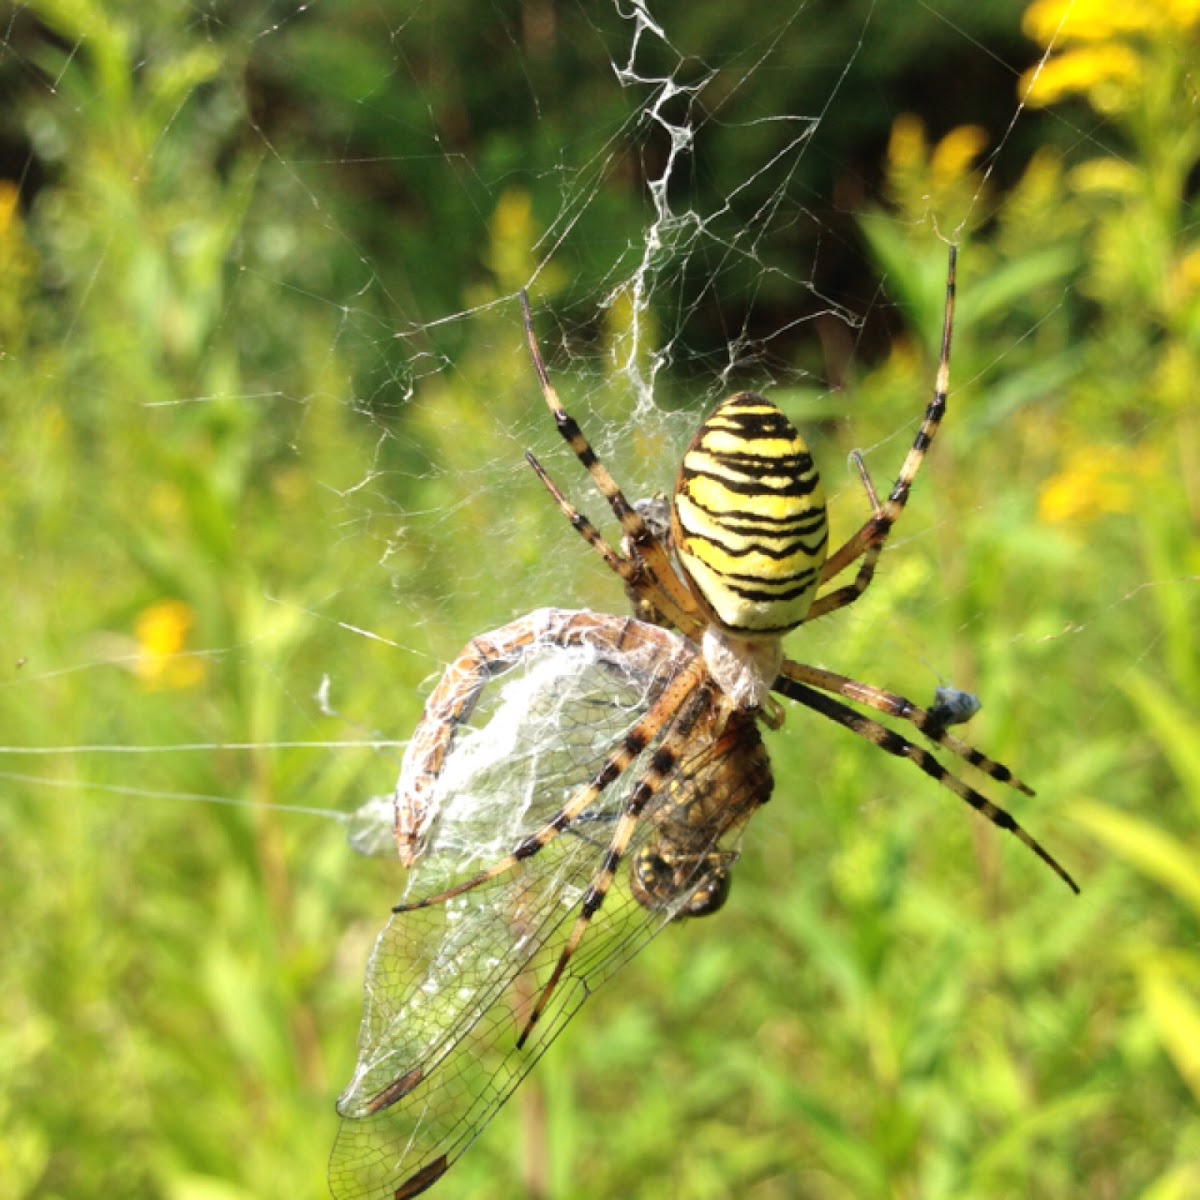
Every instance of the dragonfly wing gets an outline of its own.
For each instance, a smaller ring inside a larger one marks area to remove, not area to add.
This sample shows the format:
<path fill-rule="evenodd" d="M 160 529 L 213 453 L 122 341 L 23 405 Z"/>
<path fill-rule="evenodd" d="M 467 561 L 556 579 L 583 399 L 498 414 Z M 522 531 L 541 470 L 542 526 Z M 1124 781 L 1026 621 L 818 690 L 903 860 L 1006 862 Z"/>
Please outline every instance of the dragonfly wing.
<path fill-rule="evenodd" d="M 553 971 L 631 788 L 643 769 L 646 753 L 566 830 L 513 870 L 441 904 L 394 914 L 368 961 L 358 1065 L 337 1106 L 343 1120 L 331 1162 L 330 1183 L 337 1200 L 383 1200 L 417 1195 L 435 1181 L 482 1129 L 590 993 L 639 950 L 675 913 L 671 906 L 649 910 L 636 902 L 621 871 L 541 1018 L 522 1047 L 516 1047 L 530 1008 Z M 525 658 L 490 681 L 468 724 L 457 731 L 434 790 L 421 855 L 410 875 L 407 896 L 433 895 L 489 865 L 548 822 L 593 776 L 660 691 L 668 673 L 645 655 L 598 655 L 592 647 L 534 647 Z M 639 828 L 632 850 L 646 837 Z"/>
<path fill-rule="evenodd" d="M 568 855 L 554 853 L 564 836 L 537 856 L 554 858 L 553 872 L 528 869 L 515 878 L 497 881 L 439 907 L 396 914 L 378 942 L 368 970 L 366 1039 L 354 1079 L 338 1103 L 343 1120 L 331 1165 L 331 1184 L 339 1200 L 393 1197 L 407 1180 L 437 1177 L 467 1148 L 591 993 L 634 955 L 675 915 L 672 909 L 647 910 L 630 895 L 625 872 L 617 879 L 524 1046 L 516 1046 L 532 1004 L 548 980 L 578 914 L 578 901 L 598 862 L 594 851 L 583 854 L 577 844 Z M 405 999 L 397 1008 L 391 998 L 399 992 Z"/>

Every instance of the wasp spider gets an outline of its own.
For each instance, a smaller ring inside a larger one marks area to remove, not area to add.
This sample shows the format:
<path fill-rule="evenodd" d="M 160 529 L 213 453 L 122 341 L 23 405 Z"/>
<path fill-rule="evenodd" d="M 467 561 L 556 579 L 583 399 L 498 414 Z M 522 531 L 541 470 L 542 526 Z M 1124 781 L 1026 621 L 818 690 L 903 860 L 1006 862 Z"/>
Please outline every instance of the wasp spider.
<path fill-rule="evenodd" d="M 668 513 L 629 502 L 562 405 L 548 377 L 522 295 L 529 350 L 555 424 L 620 522 L 621 550 L 614 549 L 528 455 L 529 462 L 565 517 L 622 580 L 638 618 L 542 609 L 469 643 L 432 694 L 407 753 L 396 792 L 395 837 L 416 898 L 399 905 L 370 958 L 358 1068 L 337 1106 L 344 1119 L 331 1165 L 331 1185 L 339 1200 L 405 1200 L 431 1187 L 478 1133 L 590 992 L 671 919 L 712 914 L 726 901 L 739 830 L 771 793 L 773 780 L 758 725 L 780 725 L 784 714 L 772 692 L 812 709 L 893 756 L 904 758 L 1025 844 L 1076 891 L 1070 875 L 1004 810 L 948 770 L 923 746 L 863 713 L 866 708 L 895 719 L 1000 783 L 1030 792 L 1010 771 L 946 731 L 966 710 L 935 705 L 932 713 L 897 695 L 782 656 L 782 636 L 857 600 L 866 590 L 946 409 L 956 258 L 950 249 L 942 345 L 934 393 L 892 491 L 881 501 L 856 454 L 872 515 L 845 543 L 828 554 L 826 510 L 820 479 L 806 444 L 782 412 L 762 397 L 744 392 L 725 400 L 702 425 L 683 458 Z M 856 563 L 852 580 L 833 582 Z"/>

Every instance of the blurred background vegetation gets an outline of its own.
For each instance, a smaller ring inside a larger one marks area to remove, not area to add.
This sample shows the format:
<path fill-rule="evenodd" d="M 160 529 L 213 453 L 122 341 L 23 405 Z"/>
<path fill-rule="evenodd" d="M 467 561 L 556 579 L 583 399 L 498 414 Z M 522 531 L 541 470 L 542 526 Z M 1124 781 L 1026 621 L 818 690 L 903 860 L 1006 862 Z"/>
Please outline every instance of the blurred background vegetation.
<path fill-rule="evenodd" d="M 748 833 L 731 904 L 717 918 L 670 930 L 598 996 L 441 1188 L 454 1197 L 1192 1197 L 1200 1195 L 1200 409 L 1200 243 L 1195 205 L 1200 7 L 1185 0 L 786 4 L 657 6 L 637 33 L 638 5 L 329 2 L 179 5 L 168 0 L 36 0 L 7 6 L 0 31 L 0 548 L 8 565 L 0 640 L 0 905 L 0 1192 L 7 1197 L 162 1197 L 195 1200 L 322 1196 L 335 1097 L 353 1066 L 364 958 L 402 884 L 399 865 L 353 857 L 330 816 L 389 789 L 429 680 L 469 637 L 536 605 L 624 607 L 521 465 L 532 444 L 575 496 L 585 494 L 545 421 L 520 339 L 514 291 L 527 283 L 562 392 L 637 495 L 670 484 L 681 435 L 732 381 L 765 388 L 811 431 L 843 534 L 863 516 L 845 453 L 860 445 L 879 481 L 894 475 L 935 365 L 947 237 L 962 245 L 951 415 L 876 586 L 859 607 L 797 637 L 791 653 L 926 701 L 941 680 L 980 691 L 986 706 L 969 733 L 1039 789 L 1012 807 L 1084 884 L 1078 901 L 1013 841 L 957 808 L 929 782 L 799 711 L 771 741 L 778 791 Z M 653 185 L 671 170 L 663 205 L 701 219 L 654 223 Z M 677 161 L 668 129 L 701 133 Z"/>

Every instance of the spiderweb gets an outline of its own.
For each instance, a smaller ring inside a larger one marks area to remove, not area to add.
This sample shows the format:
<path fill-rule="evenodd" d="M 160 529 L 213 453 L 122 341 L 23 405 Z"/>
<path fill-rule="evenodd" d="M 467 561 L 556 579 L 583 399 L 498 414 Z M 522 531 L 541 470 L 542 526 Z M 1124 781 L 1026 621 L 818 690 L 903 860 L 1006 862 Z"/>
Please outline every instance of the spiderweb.
<path fill-rule="evenodd" d="M 541 605 L 624 611 L 621 589 L 561 518 L 523 461 L 528 448 L 595 521 L 608 516 L 547 417 L 522 338 L 517 293 L 527 288 L 543 353 L 559 392 L 632 501 L 666 491 L 699 417 L 733 389 L 767 392 L 811 438 L 831 499 L 834 540 L 862 522 L 868 503 L 845 454 L 857 446 L 881 490 L 894 478 L 933 380 L 949 240 L 964 243 L 950 414 L 868 602 L 805 633 L 791 653 L 930 703 L 939 685 L 980 691 L 972 735 L 1039 785 L 1029 824 L 1086 846 L 1054 799 L 1096 790 L 1131 751 L 1122 736 L 1132 693 L 1149 713 L 1194 685 L 1190 605 L 1196 568 L 1171 517 L 1198 505 L 1186 353 L 1166 352 L 1199 274 L 1182 235 L 1163 309 L 1130 303 L 1118 332 L 1127 377 L 1084 346 L 1134 252 L 1102 221 L 1155 170 L 1100 99 L 1051 116 L 1023 98 L 1068 43 L 1057 27 L 1022 35 L 1020 4 L 813 2 L 740 11 L 623 0 L 588 6 L 299 2 L 228 5 L 41 0 L 10 5 L 0 21 L 0 381 L 7 614 L 0 640 L 0 874 L 17 949 L 5 970 L 0 1025 L 20 1031 L 1 1111 L 12 1116 L 14 1193 L 152 1195 L 320 1195 L 334 1096 L 352 1064 L 363 962 L 405 883 L 399 865 L 351 854 L 344 837 L 353 812 L 390 792 L 424 695 L 467 639 Z M 798 1010 L 829 1008 L 839 952 L 815 930 L 821 897 L 780 917 L 770 900 L 778 879 L 827 879 L 831 905 L 888 907 L 920 867 L 919 895 L 957 943 L 970 927 L 931 883 L 949 852 L 955 879 L 988 907 L 1010 853 L 984 828 L 972 840 L 922 784 L 807 720 L 770 743 L 782 785 L 747 837 L 744 922 L 775 930 L 781 959 L 762 951 L 752 975 L 826 953 L 828 972 L 788 997 Z M 622 1078 L 649 1053 L 640 1011 L 598 1048 L 571 1043 L 585 1073 L 591 1109 L 612 1119 L 606 1136 L 558 1126 L 567 1144 L 627 1146 L 649 1194 L 693 1195 L 720 1142 L 681 1167 L 669 1151 L 679 1131 L 623 1114 Z M 579 1178 L 527 1113 L 528 1167 L 501 1145 L 463 1160 L 462 1195 L 487 1195 L 489 1172 L 538 1191 L 538 1160 L 577 1183 L 562 1194 L 636 1194 L 627 1174 Z M 831 1112 L 827 1097 L 760 1095 L 741 1194 L 771 1173 L 788 1111 Z M 695 1020 L 736 936 L 717 947 L 697 924 L 658 960 L 670 978 L 682 955 L 697 955 L 695 992 L 669 994 L 672 1020 Z M 715 1100 L 753 1071 L 747 1048 L 687 1093 L 682 1114 L 717 1123 Z M 797 1054 L 812 1038 L 749 1005 L 742 1046 L 764 1029 Z M 1139 524 L 1136 502 L 1168 478 L 1179 486 Z M 1091 165 L 1086 180 L 1044 149 L 1050 142 Z M 65 1080 L 101 1074 L 85 1098 Z"/>

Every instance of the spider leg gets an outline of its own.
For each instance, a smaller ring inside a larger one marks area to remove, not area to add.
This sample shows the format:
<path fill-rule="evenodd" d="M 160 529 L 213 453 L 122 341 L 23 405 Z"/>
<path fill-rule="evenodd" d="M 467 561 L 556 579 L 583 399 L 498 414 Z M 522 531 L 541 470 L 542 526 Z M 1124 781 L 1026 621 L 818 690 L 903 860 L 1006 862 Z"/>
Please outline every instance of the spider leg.
<path fill-rule="evenodd" d="M 680 707 L 662 743 L 655 752 L 648 768 L 632 790 L 611 838 L 603 859 L 583 899 L 578 916 L 549 978 L 533 1007 L 517 1042 L 517 1049 L 521 1048 L 544 1011 L 561 979 L 570 960 L 579 946 L 595 913 L 600 909 L 615 877 L 645 808 L 672 775 L 692 730 L 714 701 L 712 684 L 692 688 L 685 704 Z"/>
<path fill-rule="evenodd" d="M 859 473 L 860 479 L 866 492 L 874 515 L 879 516 L 883 510 L 875 488 L 861 454 L 858 450 L 852 450 L 849 456 L 852 464 Z"/>
<path fill-rule="evenodd" d="M 816 598 L 806 614 L 806 623 L 852 603 L 866 590 L 872 580 L 889 531 L 881 502 L 860 453 L 856 450 L 851 452 L 850 459 L 858 472 L 872 509 L 873 517 L 859 532 L 859 536 L 871 528 L 883 533 L 867 546 L 855 578 L 853 582 Z M 830 571 L 828 559 L 822 570 L 822 584 L 845 568 Z M 848 542 L 834 554 L 842 554 L 850 543 Z"/>
<path fill-rule="evenodd" d="M 411 867 L 419 853 L 422 836 L 429 819 L 431 798 L 456 732 L 469 719 L 484 688 L 491 678 L 519 662 L 532 646 L 547 645 L 565 648 L 590 645 L 602 653 L 606 647 L 617 653 L 642 651 L 661 658 L 666 666 L 680 650 L 678 640 L 665 631 L 625 618 L 554 609 L 538 610 L 502 628 L 471 640 L 447 670 L 429 698 L 406 754 L 395 796 L 395 833 L 399 856 L 405 867 Z"/>
<path fill-rule="evenodd" d="M 855 456 L 857 466 L 872 503 L 873 513 L 870 519 L 825 561 L 821 576 L 823 583 L 831 580 L 860 558 L 864 559 L 853 582 L 814 600 L 805 620 L 812 620 L 850 604 L 865 592 L 871 581 L 880 555 L 893 527 L 904 510 L 913 484 L 945 413 L 949 381 L 950 355 L 955 303 L 957 246 L 950 244 L 940 355 L 933 396 L 927 407 L 920 426 L 886 502 L 879 503 L 860 456 Z"/>
<path fill-rule="evenodd" d="M 848 706 L 783 675 L 776 679 L 775 689 L 784 695 L 823 715 L 892 755 L 911 760 L 921 770 L 955 794 L 997 826 L 1010 832 L 1045 863 L 1078 895 L 1079 888 L 1070 875 L 1042 845 L 1023 829 L 1011 815 L 952 774 L 930 753 L 889 728 L 856 712 Z"/>
<path fill-rule="evenodd" d="M 945 723 L 934 718 L 932 714 L 903 697 L 816 667 L 785 660 L 781 668 L 782 674 L 792 681 L 809 684 L 823 691 L 842 696 L 914 725 L 926 737 L 996 780 L 1009 785 L 1031 797 L 1034 790 L 1016 777 L 1009 768 L 989 758 L 973 747 L 946 731 Z"/>
<path fill-rule="evenodd" d="M 395 905 L 393 912 L 403 913 L 437 905 L 470 891 L 513 869 L 524 860 L 533 856 L 563 833 L 643 752 L 684 706 L 697 689 L 706 672 L 704 659 L 697 654 L 670 683 L 655 702 L 627 732 L 619 745 L 609 756 L 588 785 L 584 787 L 539 829 L 522 839 L 509 854 L 473 877 L 444 891 L 412 902 Z M 654 757 L 652 768 L 662 753 L 661 749 Z"/>
<path fill-rule="evenodd" d="M 674 626 L 695 640 L 701 633 L 701 625 L 684 610 L 679 608 L 670 594 L 658 585 L 657 579 L 650 575 L 642 558 L 626 559 L 611 547 L 586 516 L 567 500 L 532 453 L 527 451 L 526 459 L 561 511 L 581 537 L 593 547 L 611 569 L 620 576 L 631 596 L 644 599 Z"/>
<path fill-rule="evenodd" d="M 590 445 L 576 421 L 567 413 L 550 380 L 535 337 L 527 293 L 522 289 L 520 297 L 527 342 L 545 401 L 554 419 L 559 433 L 588 472 L 594 484 L 609 505 L 620 524 L 634 560 L 643 560 L 651 577 L 679 610 L 690 611 L 691 603 L 686 587 L 675 573 L 666 550 L 650 529 L 637 509 L 627 501 L 618 485 Z"/>

